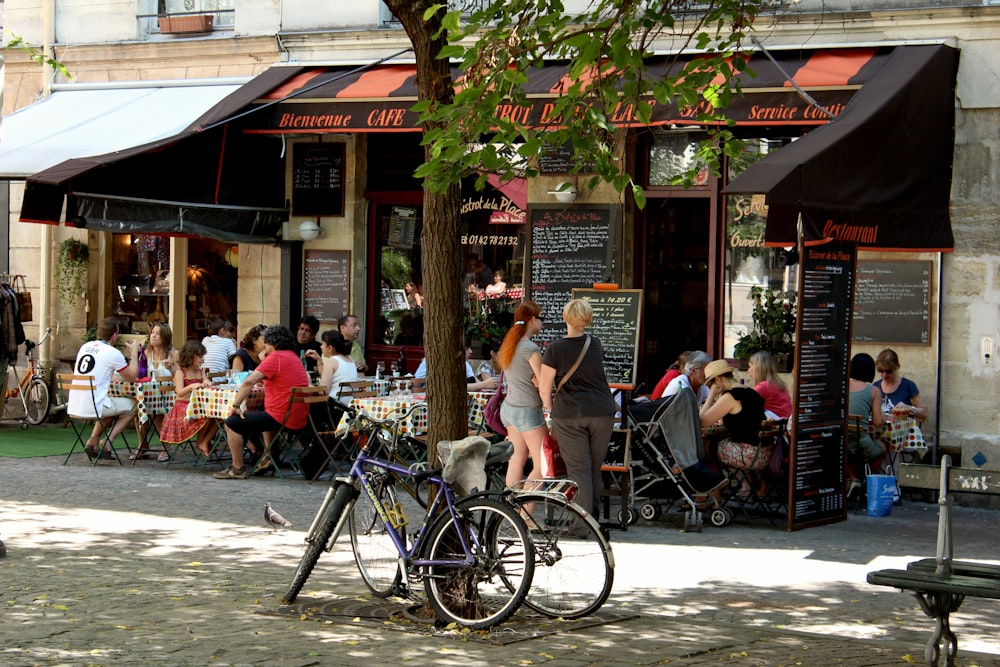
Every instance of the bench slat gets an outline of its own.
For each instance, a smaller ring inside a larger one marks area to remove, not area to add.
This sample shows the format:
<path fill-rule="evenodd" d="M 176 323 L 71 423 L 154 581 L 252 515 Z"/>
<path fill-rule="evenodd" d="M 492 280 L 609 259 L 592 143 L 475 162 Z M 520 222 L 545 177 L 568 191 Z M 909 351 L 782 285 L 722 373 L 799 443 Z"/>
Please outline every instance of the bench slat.
<path fill-rule="evenodd" d="M 994 578 L 1000 581 L 1000 565 L 995 565 L 956 560 L 951 563 L 952 573 L 956 575 L 962 575 L 986 578 Z M 911 562 L 907 564 L 907 571 L 929 572 L 933 573 L 936 570 L 936 558 L 926 558 L 920 560 Z"/>
<path fill-rule="evenodd" d="M 973 468 L 955 467 L 948 467 L 948 486 L 950 492 L 973 493 L 992 495 L 1000 495 L 1000 471 Z M 938 490 L 940 486 L 940 466 L 917 464 L 903 464 L 899 465 L 898 482 L 900 486 L 913 488 L 932 489 Z"/>
<path fill-rule="evenodd" d="M 887 569 L 869 573 L 867 579 L 869 583 L 925 593 L 950 593 L 975 597 L 1000 599 L 1000 583 L 997 579 L 953 574 L 949 576 L 939 576 L 929 572 L 907 570 Z"/>

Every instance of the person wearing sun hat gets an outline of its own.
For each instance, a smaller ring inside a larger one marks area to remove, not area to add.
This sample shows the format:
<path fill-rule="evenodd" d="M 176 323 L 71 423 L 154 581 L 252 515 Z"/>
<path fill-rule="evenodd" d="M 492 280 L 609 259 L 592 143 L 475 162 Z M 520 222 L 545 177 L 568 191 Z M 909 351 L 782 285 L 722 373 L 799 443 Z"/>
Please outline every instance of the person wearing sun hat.
<path fill-rule="evenodd" d="M 738 384 L 733 375 L 733 368 L 724 360 L 715 360 L 706 365 L 704 370 L 705 384 L 709 389 L 709 397 L 701 407 L 700 416 L 702 428 L 721 422 L 727 431 L 727 437 L 720 442 L 718 448 L 718 460 L 724 467 L 756 473 L 762 471 L 770 459 L 770 451 L 760 451 L 759 433 L 764 416 L 764 399 L 752 389 Z M 746 476 L 743 476 L 742 488 L 739 493 L 745 496 L 751 492 Z"/>

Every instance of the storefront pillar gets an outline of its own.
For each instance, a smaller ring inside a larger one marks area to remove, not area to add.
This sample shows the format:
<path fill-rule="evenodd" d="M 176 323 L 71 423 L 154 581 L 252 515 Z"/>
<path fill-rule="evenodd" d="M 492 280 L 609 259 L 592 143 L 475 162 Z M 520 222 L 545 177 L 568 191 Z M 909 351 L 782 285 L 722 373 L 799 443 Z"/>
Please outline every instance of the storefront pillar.
<path fill-rule="evenodd" d="M 175 336 L 183 332 L 186 340 L 187 324 L 187 287 L 188 239 L 174 237 L 170 238 L 170 270 L 168 276 L 169 293 L 168 298 L 168 323 Z M 180 347 L 184 344 L 179 337 L 175 337 L 174 346 Z"/>

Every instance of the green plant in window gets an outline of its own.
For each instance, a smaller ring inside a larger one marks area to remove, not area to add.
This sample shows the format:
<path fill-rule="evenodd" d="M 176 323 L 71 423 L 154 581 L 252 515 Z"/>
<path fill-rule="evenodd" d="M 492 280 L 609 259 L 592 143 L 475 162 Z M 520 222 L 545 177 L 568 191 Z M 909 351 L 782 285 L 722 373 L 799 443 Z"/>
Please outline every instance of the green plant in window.
<path fill-rule="evenodd" d="M 742 360 L 748 359 L 757 350 L 765 350 L 776 356 L 794 353 L 794 337 L 796 322 L 796 297 L 793 292 L 783 293 L 777 290 L 771 290 L 764 287 L 756 286 L 751 289 L 750 296 L 754 303 L 753 314 L 753 330 L 738 340 L 734 348 L 734 358 Z"/>
<path fill-rule="evenodd" d="M 390 288 L 399 289 L 403 287 L 407 282 L 411 280 L 412 264 L 408 258 L 391 247 L 383 247 L 381 255 L 381 278 Z"/>
<path fill-rule="evenodd" d="M 69 238 L 60 243 L 59 247 L 57 265 L 57 285 L 59 294 L 63 303 L 70 307 L 74 306 L 77 300 L 84 292 L 86 285 L 87 268 L 89 257 L 89 249 L 86 243 L 74 238 Z"/>
<path fill-rule="evenodd" d="M 478 317 L 467 319 L 465 325 L 465 338 L 469 341 L 481 341 L 492 340 L 499 341 L 503 339 L 507 332 L 507 327 L 499 324 L 491 318 L 486 316 Z"/>

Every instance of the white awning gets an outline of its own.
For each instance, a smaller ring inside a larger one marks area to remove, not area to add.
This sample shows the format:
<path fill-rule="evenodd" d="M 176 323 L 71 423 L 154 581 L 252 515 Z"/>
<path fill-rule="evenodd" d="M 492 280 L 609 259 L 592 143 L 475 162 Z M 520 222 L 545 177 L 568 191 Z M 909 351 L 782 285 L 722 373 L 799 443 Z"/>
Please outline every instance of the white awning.
<path fill-rule="evenodd" d="M 60 89 L 45 99 L 4 117 L 0 129 L 0 179 L 23 179 L 69 159 L 105 154 L 144 144 L 173 135 L 183 130 L 222 99 L 240 88 L 239 84 L 228 78 L 225 84 L 206 82 L 195 86 L 190 82 L 146 84 L 141 87 L 97 88 L 81 84 L 79 89 Z"/>

